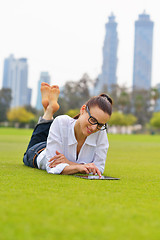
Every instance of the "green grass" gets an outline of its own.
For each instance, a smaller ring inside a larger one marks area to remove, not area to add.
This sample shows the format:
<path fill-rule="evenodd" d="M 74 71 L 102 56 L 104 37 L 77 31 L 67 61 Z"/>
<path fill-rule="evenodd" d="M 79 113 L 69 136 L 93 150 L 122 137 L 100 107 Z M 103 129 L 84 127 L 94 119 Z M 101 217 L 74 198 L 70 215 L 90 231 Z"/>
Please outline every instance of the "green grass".
<path fill-rule="evenodd" d="M 51 175 L 41 170 L 29 168 L 22 164 L 22 158 L 31 134 L 32 130 L 0 128 L 0 235 L 0 240 L 19 240 L 62 239 L 79 240 L 86 239 L 90 240 L 95 239 L 123 240 L 125 239 L 156 240 L 160 240 L 160 136 L 138 135 L 109 135 L 110 148 L 108 154 L 105 175 L 114 176 L 122 179 L 119 181 L 92 181 L 76 178 L 72 176 Z"/>

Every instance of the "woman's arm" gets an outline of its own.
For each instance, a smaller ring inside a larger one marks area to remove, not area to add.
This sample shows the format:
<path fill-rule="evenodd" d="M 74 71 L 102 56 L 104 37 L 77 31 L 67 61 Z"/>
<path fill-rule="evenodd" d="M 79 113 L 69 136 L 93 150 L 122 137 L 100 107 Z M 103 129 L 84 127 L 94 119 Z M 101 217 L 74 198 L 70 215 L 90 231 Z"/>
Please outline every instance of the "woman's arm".
<path fill-rule="evenodd" d="M 87 164 L 77 164 L 66 166 L 61 173 L 61 174 L 68 175 L 69 175 L 77 173 L 83 173 L 87 174 L 92 173 L 95 175 L 96 174 L 100 175 L 98 176 L 101 177 L 101 173 L 97 167 L 96 167 L 94 163 L 91 163 Z"/>
<path fill-rule="evenodd" d="M 99 170 L 94 163 L 82 164 L 75 163 L 70 161 L 62 154 L 61 154 L 57 151 L 56 150 L 56 154 L 58 154 L 49 160 L 50 164 L 49 167 L 52 168 L 53 168 L 62 163 L 70 164 L 68 165 L 70 166 L 66 166 L 61 173 L 62 174 L 66 174 L 66 175 L 70 174 L 79 173 L 84 173 L 88 174 L 91 173 L 95 174 L 97 173 L 100 177 L 101 175 L 101 174 Z"/>

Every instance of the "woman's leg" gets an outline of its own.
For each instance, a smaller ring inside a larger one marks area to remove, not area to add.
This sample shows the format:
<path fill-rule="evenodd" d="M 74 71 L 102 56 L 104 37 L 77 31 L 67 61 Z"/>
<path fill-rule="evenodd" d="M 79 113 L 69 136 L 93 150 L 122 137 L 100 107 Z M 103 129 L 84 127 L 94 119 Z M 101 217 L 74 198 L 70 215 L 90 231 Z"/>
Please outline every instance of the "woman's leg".
<path fill-rule="evenodd" d="M 25 154 L 24 153 L 24 158 L 23 160 L 26 166 L 27 165 L 33 167 L 34 167 L 32 162 L 34 162 L 30 160 L 33 158 L 34 153 L 40 152 L 46 145 L 46 143 L 50 127 L 51 124 L 53 120 L 53 115 L 59 108 L 59 106 L 57 102 L 60 91 L 59 92 L 59 87 L 55 85 L 53 86 L 51 86 L 46 83 L 42 83 L 41 86 L 42 104 L 44 108 L 44 113 L 43 117 L 40 121 L 36 126 L 31 137 L 30 141 Z"/>
<path fill-rule="evenodd" d="M 42 123 L 38 123 L 35 128 L 33 132 L 29 143 L 26 151 L 36 144 L 39 143 L 48 141 L 47 140 L 47 139 L 50 127 L 53 121 L 54 120 L 49 120 L 51 121 L 46 121 L 45 123 L 45 121 Z"/>
<path fill-rule="evenodd" d="M 54 86 L 50 86 L 50 85 L 46 83 L 42 83 L 41 86 L 42 103 L 44 110 L 44 114 L 41 120 L 40 119 L 40 123 L 37 124 L 33 132 L 31 139 L 27 148 L 27 150 L 33 146 L 34 145 L 41 142 L 47 141 L 48 134 L 49 132 L 50 126 L 53 120 L 53 115 L 59 108 L 59 106 L 57 102 L 59 94 L 59 87 L 55 85 Z"/>

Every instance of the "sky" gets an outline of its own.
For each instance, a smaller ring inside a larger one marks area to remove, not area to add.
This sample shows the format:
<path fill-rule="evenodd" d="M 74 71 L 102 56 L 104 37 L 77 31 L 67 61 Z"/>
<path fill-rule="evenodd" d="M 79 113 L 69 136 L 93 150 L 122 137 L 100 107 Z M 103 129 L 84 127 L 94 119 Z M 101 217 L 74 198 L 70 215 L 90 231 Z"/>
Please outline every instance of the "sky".
<path fill-rule="evenodd" d="M 133 65 L 134 43 L 134 22 L 138 19 L 138 15 L 145 11 L 150 15 L 150 19 L 154 22 L 153 47 L 152 84 L 154 86 L 160 82 L 160 15 L 157 0 L 136 0 L 132 1 L 126 0 L 4 0 L 0 0 L 0 69 L 0 89 L 2 86 L 4 59 L 13 54 L 15 58 L 27 58 L 29 67 L 28 84 L 33 90 L 32 105 L 34 106 L 36 102 L 37 90 L 37 85 L 41 71 L 48 71 L 51 77 L 51 84 L 57 84 L 62 87 L 66 81 L 78 81 L 86 72 L 93 80 L 101 73 L 102 61 L 102 51 L 105 35 L 105 25 L 108 21 L 108 17 L 113 13 L 116 18 L 119 43 L 118 48 L 118 63 L 117 72 L 118 84 L 130 87 L 132 85 Z"/>

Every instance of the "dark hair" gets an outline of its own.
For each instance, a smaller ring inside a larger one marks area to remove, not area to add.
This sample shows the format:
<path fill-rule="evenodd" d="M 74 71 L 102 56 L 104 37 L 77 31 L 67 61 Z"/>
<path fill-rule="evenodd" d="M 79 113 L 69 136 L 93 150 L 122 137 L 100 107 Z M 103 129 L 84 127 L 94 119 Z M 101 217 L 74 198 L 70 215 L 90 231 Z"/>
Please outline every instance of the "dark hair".
<path fill-rule="evenodd" d="M 95 96 L 89 99 L 85 104 L 85 105 L 89 107 L 89 110 L 92 106 L 93 107 L 97 106 L 106 113 L 110 115 L 111 117 L 112 111 L 112 106 L 113 102 L 111 98 L 111 97 L 106 94 L 103 93 L 98 96 Z M 81 114 L 79 114 L 75 116 L 74 119 L 78 119 L 80 115 Z"/>

